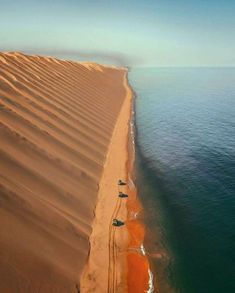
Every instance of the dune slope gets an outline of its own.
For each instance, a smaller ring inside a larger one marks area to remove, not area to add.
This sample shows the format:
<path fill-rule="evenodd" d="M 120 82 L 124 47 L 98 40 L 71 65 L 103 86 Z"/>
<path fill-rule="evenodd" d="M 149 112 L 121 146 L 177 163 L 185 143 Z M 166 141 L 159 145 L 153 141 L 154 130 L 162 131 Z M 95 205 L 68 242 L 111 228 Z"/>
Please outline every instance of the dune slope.
<path fill-rule="evenodd" d="M 24 55 L 20 53 L 0 53 L 0 224 L 0 292 L 79 292 L 79 285 L 80 276 L 88 255 L 92 220 L 97 199 L 98 185 L 102 173 L 107 151 L 115 124 L 125 98 L 126 92 L 124 85 L 125 70 L 107 67 L 90 63 L 79 63 L 46 57 Z"/>

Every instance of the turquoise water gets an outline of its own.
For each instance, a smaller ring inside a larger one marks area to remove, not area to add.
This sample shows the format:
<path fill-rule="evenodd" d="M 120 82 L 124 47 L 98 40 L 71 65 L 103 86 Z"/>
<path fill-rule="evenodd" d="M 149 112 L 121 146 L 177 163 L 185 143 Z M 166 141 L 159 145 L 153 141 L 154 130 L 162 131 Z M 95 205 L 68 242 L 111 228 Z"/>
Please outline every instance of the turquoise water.
<path fill-rule="evenodd" d="M 135 107 L 136 115 L 136 134 L 137 156 L 136 163 L 138 192 L 144 207 L 144 211 L 140 216 L 146 224 L 147 230 L 145 244 L 160 292 L 211 293 L 226 293 L 235 292 L 234 256 L 235 224 L 235 69 L 230 68 L 210 69 L 212 68 L 171 69 L 141 68 L 143 69 L 130 69 L 129 80 L 136 93 Z"/>

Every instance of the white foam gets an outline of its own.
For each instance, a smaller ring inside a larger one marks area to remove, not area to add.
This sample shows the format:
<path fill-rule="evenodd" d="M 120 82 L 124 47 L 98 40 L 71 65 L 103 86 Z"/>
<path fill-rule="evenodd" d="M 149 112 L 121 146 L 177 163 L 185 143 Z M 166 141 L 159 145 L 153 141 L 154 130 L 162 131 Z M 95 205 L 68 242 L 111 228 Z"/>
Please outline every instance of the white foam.
<path fill-rule="evenodd" d="M 140 249 L 143 255 L 146 255 L 145 249 L 142 243 Z"/>
<path fill-rule="evenodd" d="M 145 292 L 148 293 L 154 293 L 153 277 L 153 274 L 149 268 L 148 271 L 149 279 L 148 283 L 149 287 L 147 291 Z"/>
<path fill-rule="evenodd" d="M 134 217 L 136 220 L 138 216 L 138 212 L 134 213 Z"/>
<path fill-rule="evenodd" d="M 154 287 L 153 278 L 153 274 L 150 269 L 148 269 L 148 273 L 149 277 L 148 283 L 149 287 L 147 291 L 144 292 L 148 293 L 154 293 Z M 143 244 L 142 243 L 140 249 L 143 255 L 145 256 L 146 254 L 146 252 Z"/>

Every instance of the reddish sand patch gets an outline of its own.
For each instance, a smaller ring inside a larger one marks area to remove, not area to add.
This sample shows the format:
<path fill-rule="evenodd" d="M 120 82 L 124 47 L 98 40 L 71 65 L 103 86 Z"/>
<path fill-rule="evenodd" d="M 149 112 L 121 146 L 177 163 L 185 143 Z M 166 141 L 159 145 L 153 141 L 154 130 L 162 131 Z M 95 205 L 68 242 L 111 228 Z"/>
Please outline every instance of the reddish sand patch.
<path fill-rule="evenodd" d="M 143 253 L 140 248 L 143 243 L 145 232 L 144 226 L 139 220 L 135 218 L 136 213 L 140 212 L 141 208 L 140 202 L 138 200 L 136 196 L 136 189 L 130 193 L 128 204 L 127 202 L 128 218 L 127 227 L 129 234 L 129 241 L 127 258 L 128 266 L 128 292 L 130 293 L 147 292 L 149 285 L 149 276 L 148 272 L 149 268 L 149 263 L 147 257 Z"/>
<path fill-rule="evenodd" d="M 148 274 L 148 270 L 149 266 L 147 258 L 144 256 L 133 252 L 129 252 L 127 256 L 128 264 L 128 292 L 131 293 L 140 293 L 147 292 L 148 288 L 148 278 L 149 278 Z"/>

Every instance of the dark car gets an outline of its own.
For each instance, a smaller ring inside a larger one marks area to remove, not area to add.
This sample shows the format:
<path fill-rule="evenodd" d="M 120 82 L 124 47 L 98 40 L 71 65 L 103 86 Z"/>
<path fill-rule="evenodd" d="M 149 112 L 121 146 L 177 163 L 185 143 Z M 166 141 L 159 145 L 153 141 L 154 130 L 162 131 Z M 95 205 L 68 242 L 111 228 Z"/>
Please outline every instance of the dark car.
<path fill-rule="evenodd" d="M 112 224 L 114 226 L 120 226 L 124 225 L 124 222 L 121 221 L 117 219 L 113 219 Z"/>
<path fill-rule="evenodd" d="M 121 193 L 120 191 L 118 196 L 121 198 L 127 198 L 128 196 L 128 195 L 122 192 Z"/>
<path fill-rule="evenodd" d="M 118 185 L 126 185 L 126 183 L 119 179 L 118 181 Z"/>

